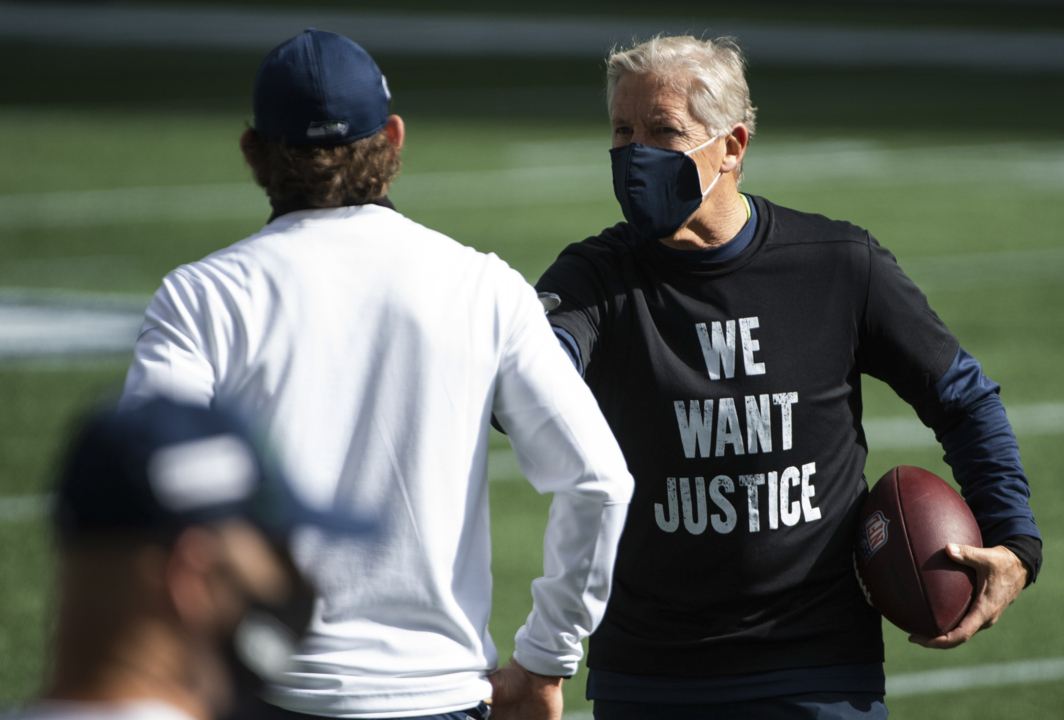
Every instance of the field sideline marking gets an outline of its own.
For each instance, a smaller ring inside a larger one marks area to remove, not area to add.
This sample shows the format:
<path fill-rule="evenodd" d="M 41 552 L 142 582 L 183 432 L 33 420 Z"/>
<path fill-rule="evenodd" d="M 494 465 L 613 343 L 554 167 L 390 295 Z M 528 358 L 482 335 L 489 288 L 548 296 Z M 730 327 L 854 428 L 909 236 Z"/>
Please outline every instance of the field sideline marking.
<path fill-rule="evenodd" d="M 1064 679 L 1064 658 L 1051 658 L 1047 659 L 944 669 L 887 676 L 886 682 L 887 698 L 956 691 L 970 688 L 1055 681 Z M 50 494 L 0 497 L 0 522 L 18 521 L 38 518 L 48 510 L 53 498 Z M 590 713 L 565 713 L 566 720 L 578 720 L 591 717 Z"/>
<path fill-rule="evenodd" d="M 613 45 L 662 33 L 736 37 L 748 58 L 757 63 L 796 63 L 874 67 L 973 67 L 1000 70 L 1064 70 L 1064 35 L 1048 30 L 995 31 L 972 29 L 893 28 L 850 26 L 794 26 L 735 21 L 709 26 L 680 18 L 644 19 L 617 17 L 514 16 L 475 14 L 395 14 L 317 9 L 313 10 L 183 7 L 176 4 L 141 7 L 95 3 L 48 2 L 22 3 L 0 2 L 0 34 L 13 39 L 109 46 L 220 48 L 264 52 L 306 27 L 328 28 L 356 39 L 370 52 L 437 57 L 444 56 L 576 57 L 601 59 Z"/>
<path fill-rule="evenodd" d="M 932 431 L 914 417 L 913 418 L 866 418 L 863 422 L 870 450 L 923 447 L 936 447 L 938 443 Z M 1064 433 L 1064 403 L 1043 403 L 1006 407 L 1006 411 L 1014 432 L 1018 436 L 1057 434 Z"/>
<path fill-rule="evenodd" d="M 857 141 L 839 140 L 779 143 L 751 153 L 745 162 L 749 183 L 764 184 L 827 181 L 865 182 L 873 185 L 964 184 L 1008 181 L 1040 190 L 1064 186 L 1064 143 L 1008 143 L 918 148 L 890 148 Z M 269 208 L 262 190 L 250 182 L 196 185 L 154 186 L 0 195 L 0 227 L 15 228 L 67 227 L 119 224 L 219 220 L 265 220 Z M 596 165 L 590 142 L 587 151 L 576 153 L 583 163 L 473 171 L 454 171 L 400 174 L 392 195 L 401 208 L 425 209 L 514 207 L 540 204 L 613 203 L 610 173 L 604 146 Z M 531 143 L 512 146 L 525 156 L 520 150 Z"/>
<path fill-rule="evenodd" d="M 50 506 L 52 499 L 51 494 L 37 494 L 33 495 L 10 496 L 0 497 L 0 522 L 16 522 L 35 519 L 45 514 Z"/>
<path fill-rule="evenodd" d="M 12 305 L 0 302 L 0 358 L 129 353 L 134 346 L 144 319 L 144 310 L 89 309 L 73 307 L 58 307 L 43 305 Z"/>
<path fill-rule="evenodd" d="M 89 353 L 125 353 L 130 351 L 139 330 L 150 296 L 144 296 L 17 288 L 0 288 L 0 357 L 72 356 Z M 1064 283 L 1064 247 L 1041 249 L 958 254 L 926 257 L 902 256 L 899 262 L 904 271 L 926 292 L 995 288 L 1027 288 Z M 868 420 L 865 428 L 870 438 L 883 438 L 884 445 L 873 439 L 873 445 L 879 447 L 931 446 L 935 443 L 932 434 L 912 417 Z M 40 275 L 48 270 L 50 261 L 42 258 L 7 261 L 0 276 L 0 283 L 9 278 Z M 67 258 L 54 261 L 60 276 L 72 267 L 92 265 L 96 258 Z M 1055 420 L 1034 420 L 1035 424 L 1062 423 L 1057 412 Z M 1019 416 L 1012 420 L 1022 425 L 1028 418 Z"/>
<path fill-rule="evenodd" d="M 1064 679 L 1064 657 L 1048 659 L 954 668 L 888 676 L 886 680 L 886 700 L 889 706 L 890 699 L 917 695 L 957 691 L 981 687 L 1038 683 Z M 592 720 L 593 716 L 590 711 L 564 713 L 563 720 Z"/>
<path fill-rule="evenodd" d="M 938 446 L 932 431 L 915 418 L 898 418 L 865 418 L 863 422 L 870 450 L 913 448 Z M 1064 434 L 1064 403 L 1045 403 L 1041 404 L 1017 405 L 1006 410 L 1016 436 L 1030 436 Z M 523 480 L 516 458 L 510 448 L 490 450 L 488 461 L 490 481 Z"/>
<path fill-rule="evenodd" d="M 933 433 L 914 418 L 868 418 L 863 421 L 871 450 L 937 446 Z M 1046 403 L 1042 404 L 1020 405 L 1006 410 L 1017 436 L 1028 436 L 1064 434 L 1064 403 Z M 47 507 L 48 495 L 0 496 L 0 522 L 26 520 L 36 517 Z M 507 447 L 488 451 L 488 480 L 493 481 L 518 481 L 524 479 L 513 451 Z"/>
<path fill-rule="evenodd" d="M 1046 682 L 1064 679 L 1064 658 L 1050 658 L 1039 660 L 981 665 L 888 676 L 886 680 L 887 699 L 914 695 L 947 692 L 980 687 Z"/>

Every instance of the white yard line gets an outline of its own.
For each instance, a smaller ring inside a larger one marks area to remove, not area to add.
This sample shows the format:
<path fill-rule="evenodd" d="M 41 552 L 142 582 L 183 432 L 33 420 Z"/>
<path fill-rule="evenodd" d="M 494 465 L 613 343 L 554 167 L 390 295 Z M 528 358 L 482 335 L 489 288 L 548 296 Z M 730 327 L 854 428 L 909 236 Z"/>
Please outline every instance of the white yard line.
<path fill-rule="evenodd" d="M 420 14 L 396 14 L 326 10 L 274 10 L 168 5 L 142 6 L 119 4 L 56 2 L 0 3 L 0 37 L 49 42 L 126 46 L 223 48 L 262 52 L 310 26 L 347 34 L 373 52 L 429 56 L 474 55 L 602 58 L 612 45 L 662 33 L 736 37 L 752 62 L 875 67 L 957 67 L 1002 70 L 1064 70 L 1064 34 L 1051 31 L 1008 31 L 789 26 L 725 21 L 712 25 L 678 18 L 648 19 Z"/>
<path fill-rule="evenodd" d="M 191 185 L 166 187 L 141 187 L 62 192 L 4 195 L 0 196 L 0 228 L 39 228 L 125 224 L 258 218 L 264 222 L 269 213 L 269 205 L 262 190 L 250 182 L 238 183 Z"/>
<path fill-rule="evenodd" d="M 47 494 L 38 494 L 34 495 L 8 496 L 0 497 L 0 522 L 16 522 L 37 519 L 44 515 L 50 506 L 52 497 Z"/>
<path fill-rule="evenodd" d="M 264 222 L 269 214 L 269 206 L 263 191 L 250 182 L 220 184 L 103 189 L 85 191 L 0 195 L 0 227 L 17 228 L 60 227 L 187 221 L 256 219 Z M 401 175 L 391 195 L 400 206 L 421 209 L 448 208 L 479 208 L 535 204 L 574 203 L 612 200 L 608 164 L 600 166 L 570 166 L 446 172 Z"/>
<path fill-rule="evenodd" d="M 899 263 L 904 271 L 925 291 L 946 290 L 976 287 L 982 289 L 1064 283 L 1064 247 L 1039 250 L 1009 251 L 952 255 L 920 258 L 902 258 Z"/>
<path fill-rule="evenodd" d="M 863 422 L 870 450 L 934 447 L 938 445 L 932 431 L 915 418 L 866 418 Z M 1064 403 L 1047 403 L 1043 404 L 1019 405 L 1006 410 L 1016 436 L 1023 437 L 1064 434 Z M 523 478 L 512 451 L 507 448 L 489 451 L 489 480 L 519 480 Z"/>
<path fill-rule="evenodd" d="M 863 421 L 869 445 L 871 450 L 932 447 L 937 445 L 933 433 L 914 418 L 870 418 Z M 1064 403 L 1041 404 L 1016 406 L 1008 409 L 1008 416 L 1018 437 L 1064 434 Z M 488 451 L 488 480 L 493 481 L 520 481 L 524 480 L 513 451 L 509 447 Z M 0 498 L 0 519 L 12 519 L 4 516 L 3 506 L 4 498 Z"/>
<path fill-rule="evenodd" d="M 906 418 L 871 418 L 864 421 L 871 449 L 893 449 L 931 446 L 936 443 L 931 432 L 917 421 Z M 1064 434 L 1064 403 L 1015 406 L 1007 411 L 1017 436 L 1031 436 L 1057 434 Z M 46 496 L 40 495 L 0 497 L 0 522 L 33 518 L 46 507 Z M 507 447 L 488 451 L 488 477 L 490 481 L 524 481 L 512 449 Z"/>
<path fill-rule="evenodd" d="M 143 321 L 143 312 L 123 312 L 88 310 L 66 307 L 0 305 L 0 358 L 39 356 L 76 355 L 129 352 L 133 348 Z"/>
<path fill-rule="evenodd" d="M 971 688 L 1056 681 L 1064 679 L 1064 657 L 1048 659 L 946 669 L 888 676 L 886 681 L 887 697 L 892 698 L 915 695 L 957 691 Z M 52 499 L 50 495 L 0 496 L 0 522 L 16 522 L 40 518 L 47 511 Z M 512 453 L 509 449 L 489 452 L 489 476 L 492 480 L 521 478 Z M 566 720 L 591 720 L 592 714 L 585 712 L 565 713 Z M 1064 418 L 1064 405 L 1057 405 L 1055 412 L 1059 413 L 1057 420 Z M 1064 424 L 1057 431 L 1064 431 Z"/>
<path fill-rule="evenodd" d="M 863 422 L 871 449 L 897 449 L 936 446 L 936 442 L 932 433 L 917 420 L 906 418 L 870 418 Z M 1015 406 L 1007 411 L 1017 436 L 1031 436 L 1057 434 L 1064 434 L 1064 403 L 1049 403 L 1045 404 Z M 33 519 L 40 516 L 48 506 L 49 497 L 45 495 L 0 496 L 0 523 Z M 509 447 L 488 451 L 488 480 L 493 481 L 524 481 L 513 451 Z M 909 693 L 907 681 L 899 680 L 899 692 Z M 897 676 L 904 679 L 910 676 Z M 1055 662 L 1064 663 L 1064 659 Z"/>
<path fill-rule="evenodd" d="M 1051 658 L 1040 660 L 984 665 L 888 676 L 886 682 L 887 699 L 913 695 L 956 691 L 973 688 L 1054 681 L 1064 679 L 1064 658 Z"/>
<path fill-rule="evenodd" d="M 952 147 L 890 148 L 857 141 L 811 141 L 807 143 L 770 143 L 750 154 L 745 163 L 750 188 L 783 184 L 842 181 L 876 186 L 928 184 L 974 184 L 1006 181 L 1040 192 L 1064 191 L 1064 143 L 1014 143 Z M 578 141 L 565 145 L 569 163 L 544 166 L 533 161 L 539 144 L 514 144 L 510 156 L 525 166 L 505 169 L 401 174 L 391 194 L 401 210 L 498 208 L 542 204 L 614 203 L 606 147 Z M 265 220 L 269 211 L 263 191 L 250 182 L 216 184 L 125 188 L 0 195 L 0 228 L 36 228 L 217 220 Z M 566 163 L 556 149 L 543 157 Z"/>
<path fill-rule="evenodd" d="M 933 432 L 914 417 L 901 418 L 865 418 L 863 424 L 870 450 L 933 447 L 938 445 Z M 1064 433 L 1064 403 L 1045 403 L 1041 404 L 1022 405 L 1006 408 L 1007 414 L 1016 436 L 1034 436 Z"/>
<path fill-rule="evenodd" d="M 806 143 L 753 145 L 744 162 L 744 179 L 751 184 L 853 180 L 872 185 L 897 185 L 984 184 L 1004 180 L 1034 187 L 1049 185 L 1050 189 L 1058 189 L 1064 182 L 1064 143 L 1050 142 L 893 148 L 871 143 L 851 143 L 850 148 L 838 141 L 813 141 Z"/>
<path fill-rule="evenodd" d="M 985 687 L 1029 684 L 1064 680 L 1064 657 L 1047 659 L 955 668 L 887 676 L 886 681 L 886 699 L 889 706 L 890 699 L 915 695 L 951 692 Z M 588 711 L 564 713 L 564 720 L 592 720 L 593 714 Z"/>
<path fill-rule="evenodd" d="M 19 289 L 0 289 L 0 358 L 37 356 L 129 352 L 140 328 L 149 297 Z M 1064 283 L 1064 247 L 1039 250 L 965 254 L 926 258 L 902 258 L 901 265 L 921 287 L 928 291 L 972 288 L 1011 287 Z M 866 420 L 865 427 L 873 447 L 908 447 L 934 444 L 933 435 L 914 418 Z M 35 259 L 24 261 L 38 276 L 46 271 L 50 262 L 57 263 L 57 270 L 70 271 L 70 257 L 55 260 Z M 20 198 L 23 206 L 32 205 L 31 196 L 0 196 L 0 226 L 6 201 L 12 208 L 21 205 L 13 199 Z M 0 282 L 19 277 L 20 261 L 11 261 L 6 265 Z M 1045 406 L 1038 412 L 1049 413 L 1048 418 L 1033 421 L 1035 425 L 1061 422 L 1052 406 Z M 1010 413 L 1015 424 L 1022 427 L 1028 418 Z M 101 195 L 121 191 L 93 191 Z M 62 217 L 62 213 L 54 213 L 51 218 Z"/>

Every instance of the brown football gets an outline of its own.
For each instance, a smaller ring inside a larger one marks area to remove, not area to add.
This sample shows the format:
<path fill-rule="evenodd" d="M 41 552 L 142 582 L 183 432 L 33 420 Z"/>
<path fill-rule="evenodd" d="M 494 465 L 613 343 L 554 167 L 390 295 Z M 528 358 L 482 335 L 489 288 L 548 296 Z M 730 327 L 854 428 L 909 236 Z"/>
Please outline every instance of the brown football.
<path fill-rule="evenodd" d="M 982 547 L 981 534 L 972 513 L 960 495 L 947 482 L 930 472 L 913 466 L 898 466 L 887 472 L 872 488 L 859 514 L 854 556 L 858 577 L 870 602 L 894 625 L 912 634 L 936 637 L 953 629 L 964 616 L 973 598 L 976 580 L 975 571 L 950 559 L 944 547 L 950 542 Z"/>

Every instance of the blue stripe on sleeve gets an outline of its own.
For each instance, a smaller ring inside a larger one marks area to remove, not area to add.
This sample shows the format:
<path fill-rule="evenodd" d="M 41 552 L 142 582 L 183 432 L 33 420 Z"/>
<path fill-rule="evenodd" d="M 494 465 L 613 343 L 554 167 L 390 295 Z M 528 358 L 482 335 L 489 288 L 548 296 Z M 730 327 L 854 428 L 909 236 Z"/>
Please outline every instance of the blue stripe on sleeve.
<path fill-rule="evenodd" d="M 584 366 L 580 354 L 579 347 L 574 337 L 567 331 L 559 327 L 551 326 L 562 348 L 566 353 L 570 359 L 578 373 L 583 377 L 584 371 Z"/>
<path fill-rule="evenodd" d="M 985 547 L 996 546 L 1009 537 L 1023 534 L 1041 539 L 1028 503 L 1030 494 L 1029 485 L 1022 466 L 1017 442 L 999 395 L 1000 386 L 983 375 L 980 362 L 961 348 L 948 371 L 934 386 L 944 412 L 944 420 L 934 428 L 937 438 L 945 450 L 945 460 L 951 467 L 964 496 L 980 527 Z"/>

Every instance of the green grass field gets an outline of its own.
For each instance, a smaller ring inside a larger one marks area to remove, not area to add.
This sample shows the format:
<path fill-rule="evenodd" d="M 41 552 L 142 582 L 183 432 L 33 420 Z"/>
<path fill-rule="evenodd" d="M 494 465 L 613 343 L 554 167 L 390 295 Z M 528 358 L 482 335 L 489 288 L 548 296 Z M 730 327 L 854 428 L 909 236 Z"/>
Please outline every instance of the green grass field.
<path fill-rule="evenodd" d="M 750 82 L 762 122 L 749 153 L 745 189 L 786 205 L 849 220 L 869 228 L 925 288 L 935 308 L 998 383 L 1008 408 L 1064 401 L 1064 129 L 1059 124 L 1061 77 L 754 69 Z M 0 287 L 150 294 L 169 269 L 235 241 L 260 228 L 268 207 L 252 188 L 235 143 L 250 115 L 247 90 L 257 58 L 219 53 L 177 58 L 164 53 L 54 50 L 0 45 L 0 61 L 29 52 L 35 69 L 29 76 L 0 71 L 7 84 L 0 117 Z M 409 130 L 404 171 L 391 194 L 401 212 L 476 248 L 497 253 L 533 281 L 564 246 L 621 219 L 610 189 L 606 123 L 594 64 L 543 63 L 537 70 L 518 63 L 455 61 L 421 71 L 411 62 L 382 59 Z M 953 652 L 930 651 L 908 644 L 903 633 L 886 625 L 888 674 L 1064 656 L 1064 573 L 1064 488 L 1054 475 L 1064 463 L 1060 434 L 1022 435 L 1019 439 L 1045 544 L 1045 571 L 996 627 Z M 0 497 L 47 492 L 66 428 L 88 404 L 118 392 L 128 357 L 60 361 L 0 361 Z M 51 559 L 47 526 L 39 519 L 0 522 L 0 705 L 32 697 L 45 672 Z M 549 502 L 520 481 L 492 483 L 495 595 L 492 631 L 504 661 L 529 607 L 528 583 L 540 572 L 542 531 Z M 894 718 L 1057 718 L 1064 703 L 1064 682 L 887 698 Z M 869 479 L 902 462 L 950 476 L 936 449 L 872 450 L 867 469 Z M 868 380 L 865 411 L 870 418 L 911 416 L 911 411 L 885 387 Z M 583 672 L 566 685 L 567 709 L 584 711 Z M 163 187 L 130 209 L 126 188 Z M 88 198 L 69 194 L 91 190 L 116 191 Z M 200 185 L 216 185 L 205 202 Z"/>

